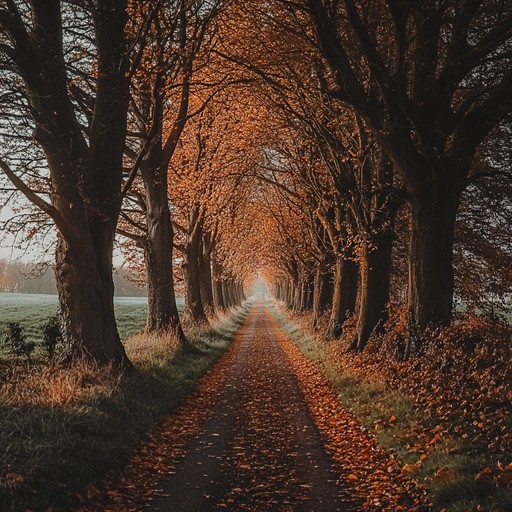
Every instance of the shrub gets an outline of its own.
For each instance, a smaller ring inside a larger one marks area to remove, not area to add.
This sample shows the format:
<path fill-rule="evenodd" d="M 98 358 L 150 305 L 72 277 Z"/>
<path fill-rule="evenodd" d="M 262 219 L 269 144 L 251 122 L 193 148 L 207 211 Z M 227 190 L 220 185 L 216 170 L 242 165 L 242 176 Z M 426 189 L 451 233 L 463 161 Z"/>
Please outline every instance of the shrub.
<path fill-rule="evenodd" d="M 27 341 L 23 329 L 18 322 L 11 322 L 7 324 L 7 329 L 4 333 L 2 339 L 3 344 L 13 357 L 26 357 L 30 363 L 31 361 L 31 355 L 35 347 L 35 343 Z"/>
<path fill-rule="evenodd" d="M 53 359 L 57 345 L 63 341 L 59 316 L 56 314 L 49 318 L 47 322 L 43 326 L 43 338 L 42 347 L 46 350 L 49 359 Z"/>

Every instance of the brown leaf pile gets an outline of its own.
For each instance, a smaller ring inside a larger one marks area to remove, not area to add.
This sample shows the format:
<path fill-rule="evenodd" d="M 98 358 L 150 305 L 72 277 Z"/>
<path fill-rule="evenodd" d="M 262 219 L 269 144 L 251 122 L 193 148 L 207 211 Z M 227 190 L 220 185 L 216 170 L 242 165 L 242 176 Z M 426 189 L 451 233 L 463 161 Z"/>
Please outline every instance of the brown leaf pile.
<path fill-rule="evenodd" d="M 433 427 L 413 433 L 411 451 L 419 451 L 436 443 L 441 436 L 451 436 L 455 439 L 464 440 L 474 453 L 491 454 L 506 460 L 512 452 L 512 433 L 510 419 L 512 415 L 512 327 L 504 323 L 491 324 L 483 318 L 472 315 L 465 315 L 449 327 L 429 332 L 425 335 L 423 356 L 406 361 L 398 361 L 393 353 L 393 346 L 406 330 L 405 321 L 395 310 L 394 330 L 387 333 L 385 337 L 372 340 L 368 351 L 361 354 L 344 353 L 338 349 L 332 350 L 332 357 L 344 372 L 365 379 L 370 375 L 373 381 L 384 383 L 389 388 L 398 389 L 430 413 Z"/>

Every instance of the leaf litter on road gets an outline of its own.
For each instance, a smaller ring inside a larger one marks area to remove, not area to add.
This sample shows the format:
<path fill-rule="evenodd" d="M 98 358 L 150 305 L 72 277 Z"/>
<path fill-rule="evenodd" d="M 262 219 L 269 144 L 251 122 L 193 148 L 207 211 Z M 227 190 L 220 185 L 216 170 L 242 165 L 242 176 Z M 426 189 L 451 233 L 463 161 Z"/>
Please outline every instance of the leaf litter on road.
<path fill-rule="evenodd" d="M 106 511 L 166 510 L 187 511 L 250 510 L 254 512 L 322 512 L 370 510 L 389 511 L 429 511 L 424 492 L 403 474 L 396 460 L 378 446 L 375 440 L 340 404 L 334 392 L 315 367 L 279 328 L 265 305 L 256 303 L 226 355 L 203 379 L 199 387 L 178 410 L 163 420 L 122 471 L 81 495 L 79 512 Z"/>

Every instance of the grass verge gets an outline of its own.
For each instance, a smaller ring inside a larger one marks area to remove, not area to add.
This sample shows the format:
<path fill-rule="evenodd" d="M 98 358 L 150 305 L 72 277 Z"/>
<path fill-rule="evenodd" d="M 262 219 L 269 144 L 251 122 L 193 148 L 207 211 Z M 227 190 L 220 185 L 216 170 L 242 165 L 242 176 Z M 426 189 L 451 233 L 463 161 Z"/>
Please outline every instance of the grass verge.
<path fill-rule="evenodd" d="M 333 357 L 333 343 L 315 336 L 296 322 L 274 304 L 273 312 L 280 326 L 301 350 L 304 355 L 316 363 L 336 391 L 343 406 L 355 415 L 366 428 L 373 433 L 380 444 L 400 460 L 403 465 L 403 472 L 415 480 L 428 491 L 436 510 L 446 512 L 512 512 L 512 466 L 509 455 L 495 454 L 477 449 L 470 439 L 452 434 L 461 427 L 462 418 L 450 418 L 451 425 L 446 420 L 442 421 L 432 410 L 407 396 L 388 382 L 372 378 L 372 374 L 354 375 L 345 369 L 339 358 L 339 352 Z"/>
<path fill-rule="evenodd" d="M 43 365 L 12 368 L 4 364 L 0 369 L 0 511 L 70 511 L 74 505 L 76 494 L 88 486 L 99 481 L 127 461 L 131 453 L 160 418 L 174 409 L 196 386 L 200 378 L 227 348 L 247 315 L 250 306 L 246 305 L 223 318 L 219 318 L 212 329 L 187 332 L 188 337 L 202 351 L 192 354 L 178 351 L 176 341 L 169 337 L 137 335 L 126 340 L 127 351 L 137 370 L 129 376 L 117 376 L 108 369 L 94 368 L 81 362 L 69 369 Z"/>

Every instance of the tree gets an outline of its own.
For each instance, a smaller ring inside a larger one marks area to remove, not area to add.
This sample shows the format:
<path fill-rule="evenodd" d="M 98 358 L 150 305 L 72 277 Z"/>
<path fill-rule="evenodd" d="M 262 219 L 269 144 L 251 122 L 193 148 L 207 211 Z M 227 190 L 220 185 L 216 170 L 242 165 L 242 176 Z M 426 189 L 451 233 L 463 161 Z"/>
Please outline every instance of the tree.
<path fill-rule="evenodd" d="M 248 151 L 243 151 L 253 140 L 245 125 L 242 130 L 240 120 L 248 117 L 243 105 L 237 106 L 234 101 L 233 87 L 225 85 L 212 96 L 212 91 L 205 90 L 202 95 L 198 93 L 194 101 L 199 103 L 201 110 L 200 114 L 191 119 L 184 132 L 177 150 L 175 164 L 169 171 L 169 181 L 175 184 L 170 194 L 175 213 L 174 218 L 177 231 L 176 247 L 183 257 L 182 266 L 185 289 L 185 300 L 184 319 L 197 323 L 208 321 L 206 312 L 214 306 L 213 280 L 218 281 L 219 266 L 228 266 L 220 260 L 217 247 L 226 218 L 233 216 L 238 204 L 243 200 L 246 188 L 245 169 Z M 217 284 L 216 298 L 219 306 L 227 306 L 224 295 Z M 243 96 L 243 92 L 238 91 L 237 100 Z M 212 256 L 216 264 L 212 269 Z"/>
<path fill-rule="evenodd" d="M 171 330 L 176 332 L 184 345 L 186 340 L 182 330 L 176 304 L 172 270 L 174 233 L 169 206 L 169 187 L 168 170 L 183 130 L 191 115 L 189 109 L 195 61 L 206 36 L 208 27 L 217 14 L 221 1 L 206 5 L 203 1 L 192 0 L 188 1 L 134 3 L 134 15 L 144 20 L 148 26 L 147 37 L 152 43 L 145 46 L 140 58 L 141 63 L 132 83 L 131 119 L 129 145 L 126 150 L 133 162 L 131 175 L 133 179 L 140 168 L 143 186 L 138 186 L 128 195 L 123 215 L 124 222 L 118 231 L 135 241 L 143 249 L 148 297 L 148 314 L 146 331 Z"/>
<path fill-rule="evenodd" d="M 423 329 L 430 324 L 445 324 L 451 320 L 454 288 L 453 259 L 454 226 L 461 194 L 468 184 L 476 150 L 494 127 L 512 111 L 512 74 L 510 66 L 510 37 L 512 33 L 512 13 L 508 3 L 481 0 L 473 2 L 433 1 L 416 2 L 386 1 L 357 3 L 351 0 L 338 3 L 308 0 L 300 11 L 300 20 L 309 19 L 327 66 L 324 70 L 328 93 L 361 115 L 403 179 L 411 210 L 411 227 L 408 300 L 412 323 Z"/>
<path fill-rule="evenodd" d="M 4 73 L 19 77 L 31 115 L 35 139 L 45 153 L 51 182 L 50 202 L 37 194 L 5 160 L 0 162 L 2 169 L 16 187 L 32 202 L 53 219 L 58 231 L 56 254 L 56 278 L 68 357 L 85 357 L 101 363 L 112 363 L 118 367 L 129 367 L 130 363 L 120 341 L 115 322 L 113 303 L 112 257 L 114 236 L 121 203 L 122 161 L 125 140 L 129 90 L 129 65 L 125 27 L 127 19 L 125 0 L 102 0 L 84 7 L 52 0 L 35 0 L 22 6 L 11 0 L 4 0 L 0 9 L 0 23 L 1 51 L 4 57 Z M 75 29 L 75 21 L 86 31 L 87 51 L 95 52 L 92 72 L 94 79 L 93 114 L 86 126 L 81 125 L 84 119 L 71 97 L 68 67 L 72 52 L 65 51 L 67 24 Z"/>

